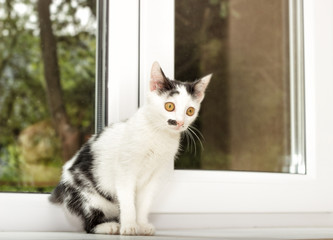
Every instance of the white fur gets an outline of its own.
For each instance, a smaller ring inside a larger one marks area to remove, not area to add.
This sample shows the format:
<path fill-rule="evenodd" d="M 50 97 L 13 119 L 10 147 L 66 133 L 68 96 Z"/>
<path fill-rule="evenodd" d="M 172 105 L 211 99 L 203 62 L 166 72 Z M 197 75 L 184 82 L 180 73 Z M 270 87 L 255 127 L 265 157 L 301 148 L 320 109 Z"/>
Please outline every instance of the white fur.
<path fill-rule="evenodd" d="M 120 224 L 115 222 L 105 222 L 107 223 L 103 223 L 96 226 L 94 230 L 96 234 L 109 234 L 114 235 L 119 234 Z"/>

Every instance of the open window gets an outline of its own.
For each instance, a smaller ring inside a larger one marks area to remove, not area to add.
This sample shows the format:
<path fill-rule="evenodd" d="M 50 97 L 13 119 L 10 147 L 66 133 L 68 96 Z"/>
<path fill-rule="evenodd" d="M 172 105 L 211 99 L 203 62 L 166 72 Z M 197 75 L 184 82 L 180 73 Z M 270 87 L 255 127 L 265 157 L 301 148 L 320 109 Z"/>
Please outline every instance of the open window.
<path fill-rule="evenodd" d="M 330 144 L 333 134 L 332 126 L 333 114 L 330 105 L 332 98 L 332 55 L 333 21 L 330 17 L 333 12 L 333 5 L 329 2 L 279 0 L 251 1 L 234 0 L 186 1 L 144 0 L 129 3 L 121 0 L 99 1 L 102 18 L 98 20 L 103 26 L 103 34 L 97 50 L 97 74 L 106 79 L 97 89 L 97 100 L 100 111 L 97 115 L 101 122 L 96 128 L 100 129 L 104 124 L 123 120 L 131 116 L 144 102 L 144 97 L 148 87 L 149 75 L 152 62 L 158 60 L 167 76 L 182 80 L 190 80 L 211 72 L 215 74 L 196 126 L 204 134 L 203 148 L 196 144 L 196 153 L 184 153 L 176 164 L 174 174 L 157 199 L 153 209 L 152 219 L 158 228 L 285 226 L 327 226 L 331 218 L 333 196 L 330 192 L 333 184 L 331 171 L 333 163 L 330 158 L 333 154 Z M 1 230 L 75 230 L 66 219 L 61 210 L 47 203 L 47 194 L 16 194 L 0 193 Z M 6 218 L 9 214 L 17 216 L 12 222 Z M 35 223 L 30 222 L 30 215 L 35 216 Z"/>

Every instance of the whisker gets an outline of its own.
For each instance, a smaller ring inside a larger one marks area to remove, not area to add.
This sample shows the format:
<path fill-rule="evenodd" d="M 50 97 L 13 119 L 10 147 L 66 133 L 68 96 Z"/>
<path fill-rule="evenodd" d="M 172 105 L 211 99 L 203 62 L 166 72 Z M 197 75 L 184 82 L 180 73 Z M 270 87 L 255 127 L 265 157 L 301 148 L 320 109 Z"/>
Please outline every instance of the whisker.
<path fill-rule="evenodd" d="M 198 135 L 197 135 L 193 129 L 189 128 L 188 128 L 190 132 L 194 134 L 198 140 L 200 144 L 202 149 L 204 149 L 202 142 Z"/>
<path fill-rule="evenodd" d="M 192 144 L 193 142 L 194 150 L 194 155 L 196 155 L 196 145 L 195 140 L 193 136 L 191 131 L 190 131 L 188 127 L 189 132 L 188 130 L 188 136 L 190 137 L 191 141 Z M 189 145 L 192 146 L 192 145 L 193 144 Z"/>
<path fill-rule="evenodd" d="M 193 152 L 193 148 L 195 153 L 196 153 L 196 148 L 194 140 L 190 131 L 188 129 L 187 131 L 189 139 L 189 143 L 191 150 L 191 152 Z"/>
<path fill-rule="evenodd" d="M 200 130 L 192 125 L 190 125 L 189 128 L 191 128 L 191 129 L 196 131 L 196 134 L 197 132 L 204 141 L 205 141 L 205 139 L 203 135 Z"/>
<path fill-rule="evenodd" d="M 183 132 L 184 135 L 186 139 L 186 150 L 191 151 L 189 143 L 189 139 L 188 132 L 187 130 Z"/>
<path fill-rule="evenodd" d="M 189 150 L 189 138 L 187 132 L 187 130 L 182 133 L 183 135 L 184 137 L 185 135 L 186 141 L 186 149 Z"/>

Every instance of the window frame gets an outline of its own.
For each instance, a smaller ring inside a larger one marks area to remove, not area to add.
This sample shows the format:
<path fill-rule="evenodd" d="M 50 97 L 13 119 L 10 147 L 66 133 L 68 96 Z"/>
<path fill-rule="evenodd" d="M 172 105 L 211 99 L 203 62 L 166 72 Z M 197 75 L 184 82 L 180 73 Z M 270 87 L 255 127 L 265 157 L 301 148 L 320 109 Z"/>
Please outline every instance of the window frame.
<path fill-rule="evenodd" d="M 329 0 L 318 1 L 304 0 L 304 54 L 306 134 L 307 175 L 214 171 L 175 171 L 171 179 L 163 189 L 155 201 L 151 218 L 158 229 L 174 228 L 253 227 L 290 227 L 301 226 L 322 227 L 333 226 L 333 195 L 330 191 L 333 187 L 332 161 L 333 149 L 330 145 L 333 141 L 333 110 L 329 103 L 333 102 L 331 91 L 333 87 L 333 43 L 333 3 Z M 149 79 L 150 63 L 158 58 L 167 75 L 173 76 L 173 67 L 169 62 L 173 53 L 159 47 L 157 33 L 152 40 L 147 34 L 150 22 L 149 17 L 157 14 L 169 20 L 162 24 L 154 21 L 154 25 L 168 33 L 172 27 L 169 21 L 173 21 L 171 15 L 164 15 L 171 9 L 166 7 L 168 1 L 158 0 L 143 0 L 130 2 L 119 0 L 113 0 L 108 2 L 110 7 L 109 18 L 109 69 L 108 98 L 109 122 L 116 121 L 129 117 L 138 107 L 139 102 L 143 102 L 142 94 L 146 91 L 142 80 Z M 47 202 L 47 194 L 0 193 L 0 231 L 82 231 L 80 227 L 67 218 L 62 209 Z M 119 44 L 123 42 L 131 47 L 119 49 L 112 49 L 112 44 Z M 150 6 L 163 8 L 162 12 L 152 14 Z M 128 31 L 121 30 L 121 26 L 129 27 Z M 120 82 L 129 78 L 129 82 Z M 110 55 L 115 52 L 120 55 Z M 120 112 L 125 108 L 127 112 Z M 122 20 L 126 20 L 126 26 Z M 119 92 L 113 95 L 117 89 Z"/>
<path fill-rule="evenodd" d="M 98 20 L 96 39 L 97 37 L 96 46 L 96 71 L 95 94 L 95 133 L 101 132 L 103 128 L 107 125 L 108 121 L 108 116 L 107 112 L 108 104 L 108 93 L 107 89 L 108 81 L 108 50 L 109 32 L 107 28 L 109 20 L 109 6 L 107 0 L 98 0 L 97 3 L 97 22 Z"/>
<path fill-rule="evenodd" d="M 108 123 L 119 122 L 127 119 L 135 113 L 138 108 L 138 104 L 139 92 L 138 88 L 139 84 L 139 67 L 139 1 L 134 1 L 130 3 L 127 1 L 113 0 L 109 2 L 109 20 L 108 29 L 109 33 L 108 68 L 109 75 L 108 80 Z"/>

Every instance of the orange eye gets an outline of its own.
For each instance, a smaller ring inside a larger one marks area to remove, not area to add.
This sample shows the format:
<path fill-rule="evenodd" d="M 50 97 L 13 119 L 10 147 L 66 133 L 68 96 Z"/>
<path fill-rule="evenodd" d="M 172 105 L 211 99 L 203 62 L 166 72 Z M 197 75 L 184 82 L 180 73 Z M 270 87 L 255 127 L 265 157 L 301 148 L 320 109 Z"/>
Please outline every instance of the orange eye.
<path fill-rule="evenodd" d="M 170 102 L 166 102 L 168 103 L 165 103 L 165 109 L 170 112 L 172 112 L 175 108 L 175 107 L 174 103 Z"/>
<path fill-rule="evenodd" d="M 195 112 L 195 109 L 193 107 L 189 107 L 186 112 L 187 115 L 189 116 L 193 116 Z"/>

